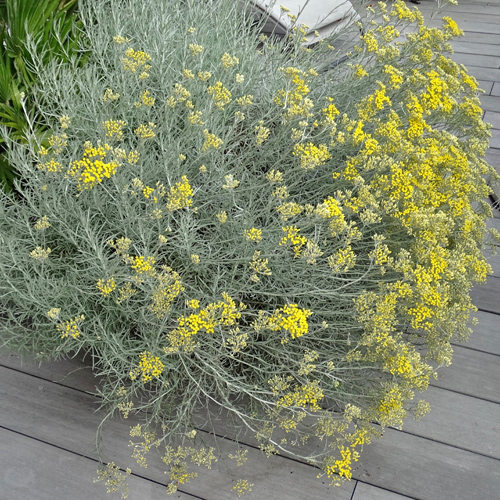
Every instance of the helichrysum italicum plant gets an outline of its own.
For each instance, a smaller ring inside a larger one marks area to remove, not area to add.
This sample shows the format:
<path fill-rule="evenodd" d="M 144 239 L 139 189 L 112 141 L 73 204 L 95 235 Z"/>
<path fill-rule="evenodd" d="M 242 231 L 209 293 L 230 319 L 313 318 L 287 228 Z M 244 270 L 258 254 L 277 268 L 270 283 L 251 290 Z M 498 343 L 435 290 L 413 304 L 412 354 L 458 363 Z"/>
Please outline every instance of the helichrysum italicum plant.
<path fill-rule="evenodd" d="M 80 2 L 91 54 L 84 71 L 65 64 L 41 70 L 37 93 L 43 112 L 53 123 L 51 147 L 11 145 L 9 155 L 21 175 L 21 199 L 2 194 L 0 221 L 0 301 L 7 319 L 1 330 L 6 346 L 51 357 L 91 350 L 106 383 L 99 390 L 111 411 L 148 410 L 145 425 L 131 430 L 134 455 L 142 466 L 148 449 L 165 446 L 164 463 L 169 467 L 170 493 L 194 476 L 190 464 L 210 466 L 215 457 L 210 448 L 175 447 L 174 438 L 194 437 L 191 416 L 209 401 L 224 408 L 255 435 L 266 455 L 285 451 L 320 466 L 333 482 L 348 478 L 363 446 L 388 426 L 401 426 L 409 410 L 420 416 L 428 409 L 425 402 L 411 403 L 416 391 L 424 391 L 437 368 L 451 363 L 451 339 L 464 340 L 470 332 L 465 325 L 473 308 L 468 293 L 472 283 L 484 281 L 490 268 L 481 253 L 489 207 L 481 200 L 490 193 L 484 178 L 495 174 L 483 159 L 490 132 L 481 119 L 477 81 L 446 55 L 460 29 L 447 17 L 441 29 L 424 27 L 421 15 L 398 1 L 390 8 L 381 2 L 362 35 L 354 29 L 349 61 L 327 68 L 324 61 L 339 59 L 331 38 L 312 50 L 300 46 L 301 28 L 283 40 L 263 39 L 235 9 L 234 2 L 180 2 L 109 0 Z M 315 438 L 320 445 L 311 456 L 300 445 Z M 396 41 L 403 26 L 413 26 L 404 42 Z M 252 485 L 242 479 L 234 486 L 239 495 Z M 147 425 L 159 420 L 163 432 L 154 433 Z"/>

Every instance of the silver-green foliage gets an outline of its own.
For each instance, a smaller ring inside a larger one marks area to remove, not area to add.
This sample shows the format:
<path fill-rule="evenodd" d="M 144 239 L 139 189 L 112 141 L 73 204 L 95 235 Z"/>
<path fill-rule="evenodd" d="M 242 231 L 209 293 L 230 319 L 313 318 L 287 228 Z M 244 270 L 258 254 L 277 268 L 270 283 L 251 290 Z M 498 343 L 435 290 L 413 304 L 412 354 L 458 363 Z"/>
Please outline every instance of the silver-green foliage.
<path fill-rule="evenodd" d="M 87 0 L 79 7 L 84 25 L 82 49 L 91 51 L 85 68 L 58 63 L 37 67 L 39 82 L 35 92 L 54 131 L 51 151 L 41 149 L 34 134 L 28 147 L 10 143 L 9 158 L 20 173 L 19 197 L 2 195 L 0 206 L 0 305 L 6 318 L 2 333 L 5 345 L 44 359 L 90 351 L 102 380 L 101 394 L 112 410 L 124 405 L 123 395 L 150 412 L 146 419 L 163 418 L 170 436 L 189 428 L 194 408 L 214 402 L 230 411 L 258 434 L 266 451 L 294 448 L 308 431 L 319 437 L 346 432 L 355 415 L 364 431 L 379 417 L 385 425 L 398 425 L 414 389 L 424 389 L 432 370 L 413 349 L 427 342 L 425 328 L 411 328 L 410 305 L 394 313 L 389 304 L 379 351 L 373 347 L 375 335 L 365 335 L 375 320 L 354 301 L 362 297 L 376 309 L 392 282 L 400 303 L 413 285 L 406 267 L 429 262 L 413 250 L 418 235 L 390 213 L 389 190 L 368 194 L 364 186 L 390 171 L 390 161 L 366 157 L 367 168 L 351 178 L 344 169 L 362 148 L 355 138 L 357 103 L 381 89 L 376 80 L 386 78 L 384 63 L 413 67 L 429 72 L 433 63 L 408 59 L 419 40 L 377 59 L 366 47 L 354 52 L 352 66 L 340 65 L 318 72 L 341 55 L 330 48 L 332 39 L 309 51 L 300 46 L 300 34 L 283 41 L 263 38 L 232 2 L 185 1 Z M 458 270 L 457 255 L 469 257 L 479 268 L 453 274 L 438 292 L 453 296 L 445 302 L 446 312 L 430 336 L 431 358 L 445 365 L 454 328 L 466 334 L 465 320 L 471 310 L 467 286 L 485 270 L 478 246 L 484 234 L 484 214 L 469 210 L 468 234 L 457 229 L 446 243 L 430 242 L 456 259 L 449 267 Z M 480 175 L 492 172 L 479 158 L 487 132 L 479 123 L 465 124 L 465 112 L 456 105 L 452 118 L 439 109 L 425 117 L 445 147 L 457 147 L 469 159 L 472 190 L 464 198 L 467 208 L 488 192 Z M 190 349 L 171 347 L 180 321 L 221 302 L 223 293 L 244 306 L 227 328 L 220 320 L 213 332 L 199 331 Z M 81 185 L 69 171 L 84 152 L 100 145 L 114 162 L 114 173 Z M 174 289 L 161 315 L 150 309 L 163 265 Z M 308 327 L 283 328 L 284 306 L 296 303 Z M 143 52 L 151 57 L 135 72 L 125 69 L 123 60 Z M 395 108 L 418 87 L 407 78 L 404 90 L 391 90 Z M 151 378 L 145 361 L 137 372 L 141 353 L 148 353 L 160 374 Z M 418 194 L 419 224 L 435 215 Z M 298 433 L 295 440 L 281 441 L 272 434 L 278 427 Z M 329 96 L 341 112 L 337 122 L 345 140 L 336 135 L 335 113 L 328 116 Z M 346 406 L 352 410 L 342 430 L 333 422 Z M 364 441 L 344 435 L 336 447 L 355 446 Z M 137 128 L 152 123 L 154 137 L 139 138 Z M 356 78 L 357 64 L 365 63 L 371 77 Z M 322 420 L 307 429 L 305 414 L 319 414 Z M 314 461 L 331 452 L 325 441 L 323 450 L 305 456 Z M 104 292 L 98 282 L 112 279 L 118 289 Z M 116 253 L 117 239 L 130 239 L 129 249 Z M 120 301 L 118 291 L 130 286 L 136 293 Z M 373 114 L 390 120 L 383 101 Z M 407 153 L 396 148 L 393 160 L 404 163 Z M 447 127 L 463 139 L 461 144 L 440 130 Z M 444 203 L 435 221 L 451 216 Z M 406 105 L 397 107 L 408 128 Z M 109 119 L 121 130 L 111 138 Z M 327 462 L 324 468 L 332 473 L 341 466 Z M 127 161 L 130 151 L 140 154 L 138 161 Z M 365 128 L 375 135 L 375 123 L 365 123 Z M 356 197 L 366 211 L 352 208 Z M 188 116 L 198 111 L 202 125 Z M 206 82 L 198 72 L 211 72 Z M 187 305 L 198 300 L 200 309 Z"/>

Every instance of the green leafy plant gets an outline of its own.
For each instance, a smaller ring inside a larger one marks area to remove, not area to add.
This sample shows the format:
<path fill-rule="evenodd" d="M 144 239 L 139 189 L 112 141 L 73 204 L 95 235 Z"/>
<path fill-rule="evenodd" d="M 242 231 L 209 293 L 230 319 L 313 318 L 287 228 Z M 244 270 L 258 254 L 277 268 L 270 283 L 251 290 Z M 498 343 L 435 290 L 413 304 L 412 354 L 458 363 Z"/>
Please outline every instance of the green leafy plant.
<path fill-rule="evenodd" d="M 349 477 L 362 448 L 388 426 L 401 426 L 409 413 L 419 418 L 429 409 L 425 401 L 412 401 L 452 358 L 451 340 L 467 339 L 471 283 L 484 281 L 490 268 L 481 251 L 491 210 L 483 198 L 490 193 L 483 176 L 496 174 L 483 158 L 490 130 L 482 121 L 476 80 L 446 56 L 452 37 L 462 34 L 451 18 L 443 18 L 443 29 L 425 28 L 421 14 L 398 1 L 390 8 L 381 2 L 362 36 L 353 26 L 354 46 L 344 48 L 334 36 L 312 50 L 302 47 L 300 26 L 285 41 L 263 37 L 236 8 L 235 2 L 87 0 L 79 6 L 87 35 L 80 47 L 91 52 L 84 70 L 70 63 L 42 65 L 43 55 L 31 52 L 32 64 L 40 69 L 32 94 L 51 133 L 46 146 L 32 130 L 23 145 L 8 138 L 8 159 L 20 173 L 21 199 L 3 194 L 0 205 L 0 304 L 6 319 L 1 331 L 5 346 L 46 359 L 90 351 L 102 383 L 98 389 L 109 414 L 139 412 L 144 424 L 132 427 L 133 457 L 144 467 L 148 450 L 159 448 L 170 479 L 169 493 L 195 476 L 191 464 L 209 466 L 216 457 L 212 448 L 198 445 L 195 424 L 208 430 L 214 406 L 228 415 L 226 433 L 250 429 L 264 454 L 284 452 L 318 465 L 334 484 Z M 124 477 L 112 463 L 98 478 L 123 487 Z M 251 487 L 247 480 L 239 480 L 234 489 L 239 495 Z M 396 42 L 402 26 L 410 30 L 404 43 Z M 330 64 L 349 50 L 347 64 Z"/>
<path fill-rule="evenodd" d="M 4 0 L 0 6 L 0 124 L 7 126 L 6 133 L 14 140 L 24 142 L 30 122 L 42 139 L 45 126 L 37 121 L 37 114 L 30 97 L 31 88 L 37 79 L 31 53 L 35 50 L 39 63 L 46 65 L 51 61 L 69 62 L 77 51 L 77 32 L 78 26 L 75 13 L 77 0 Z M 0 182 L 7 191 L 11 189 L 15 173 L 5 156 L 5 136 L 0 136 Z"/>

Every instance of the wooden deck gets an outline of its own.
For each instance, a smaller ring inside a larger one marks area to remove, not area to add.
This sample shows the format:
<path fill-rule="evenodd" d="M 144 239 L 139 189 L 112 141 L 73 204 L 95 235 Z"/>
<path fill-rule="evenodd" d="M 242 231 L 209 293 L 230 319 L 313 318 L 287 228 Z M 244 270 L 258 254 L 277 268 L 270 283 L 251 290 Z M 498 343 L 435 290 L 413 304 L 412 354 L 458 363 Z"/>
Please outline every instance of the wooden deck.
<path fill-rule="evenodd" d="M 355 465 L 354 480 L 338 488 L 328 487 L 328 479 L 315 479 L 318 471 L 309 465 L 279 456 L 267 459 L 248 441 L 248 463 L 237 470 L 232 462 L 220 461 L 210 470 L 200 469 L 196 479 L 180 488 L 171 498 L 217 500 L 237 498 L 231 488 L 237 478 L 245 478 L 255 485 L 246 498 L 281 500 L 333 499 L 338 500 L 471 500 L 492 500 L 500 498 L 500 254 L 490 260 L 494 270 L 487 284 L 475 288 L 472 293 L 478 312 L 479 325 L 468 343 L 454 346 L 455 353 L 452 366 L 444 370 L 425 395 L 432 407 L 431 413 L 420 422 L 408 421 L 403 430 L 388 429 L 382 440 L 366 447 L 360 461 Z M 41 365 L 4 353 L 0 358 L 0 500 L 105 500 L 120 497 L 106 494 L 103 484 L 92 484 L 98 464 L 95 448 L 95 432 L 102 416 L 95 411 L 99 400 L 93 395 L 95 380 L 87 364 L 77 359 Z M 465 64 L 486 91 L 482 99 L 486 121 L 493 124 L 491 147 L 486 158 L 500 171 L 500 0 L 463 0 L 458 7 L 450 8 L 448 12 L 466 32 L 466 36 L 454 42 L 456 61 Z M 127 445 L 129 428 L 135 420 L 114 419 L 104 425 L 104 459 L 134 470 L 128 480 L 131 500 L 155 500 L 166 497 L 166 479 L 159 460 L 142 469 L 137 468 Z M 219 440 L 220 451 L 227 452 L 237 449 L 230 435 Z M 420 8 L 427 18 L 431 11 L 431 1 L 423 0 Z M 500 230 L 500 211 L 488 223 Z M 223 420 L 217 422 L 222 437 L 226 434 Z M 200 430 L 201 434 L 209 444 L 213 438 Z"/>

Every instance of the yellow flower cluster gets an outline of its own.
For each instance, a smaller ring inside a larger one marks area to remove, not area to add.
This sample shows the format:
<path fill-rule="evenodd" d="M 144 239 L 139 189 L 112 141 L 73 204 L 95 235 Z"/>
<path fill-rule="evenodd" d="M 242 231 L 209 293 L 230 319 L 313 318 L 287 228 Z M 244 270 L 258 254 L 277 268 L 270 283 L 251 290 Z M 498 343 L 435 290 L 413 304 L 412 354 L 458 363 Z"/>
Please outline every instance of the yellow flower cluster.
<path fill-rule="evenodd" d="M 276 207 L 277 212 L 279 213 L 282 220 L 285 221 L 295 216 L 300 214 L 304 211 L 304 207 L 295 202 L 286 202 Z M 287 195 L 285 185 L 280 189 L 279 193 Z"/>
<path fill-rule="evenodd" d="M 37 168 L 42 171 L 54 173 L 57 173 L 61 171 L 63 167 L 61 163 L 53 159 L 52 159 L 47 162 L 41 163 L 37 165 Z"/>
<path fill-rule="evenodd" d="M 201 118 L 202 116 L 202 112 L 200 111 L 196 111 L 189 113 L 187 118 L 190 123 L 194 125 L 197 125 L 202 126 L 204 123 Z"/>
<path fill-rule="evenodd" d="M 43 249 L 42 247 L 38 246 L 31 252 L 30 253 L 30 257 L 36 260 L 42 261 L 42 262 L 46 260 L 51 252 L 50 248 Z"/>
<path fill-rule="evenodd" d="M 105 281 L 104 279 L 99 279 L 96 286 L 103 296 L 104 295 L 108 295 L 112 293 L 116 288 L 116 283 L 113 277 Z"/>
<path fill-rule="evenodd" d="M 235 99 L 236 104 L 243 107 L 252 105 L 253 103 L 254 96 L 250 94 L 237 98 L 236 101 Z"/>
<path fill-rule="evenodd" d="M 259 125 L 255 127 L 256 137 L 256 145 L 260 145 L 264 143 L 269 137 L 270 133 L 271 133 L 269 129 L 265 127 L 261 124 L 259 124 Z"/>
<path fill-rule="evenodd" d="M 94 148 L 91 143 L 86 142 L 82 159 L 74 161 L 70 163 L 70 168 L 67 172 L 67 176 L 77 179 L 78 183 L 77 187 L 79 191 L 86 189 L 92 189 L 97 183 L 101 183 L 105 178 L 109 178 L 115 174 L 116 170 L 121 164 L 115 159 L 108 162 L 103 161 L 107 158 L 108 153 L 112 152 L 112 148 L 107 143 L 103 146 L 99 145 Z"/>
<path fill-rule="evenodd" d="M 103 102 L 114 101 L 118 100 L 120 96 L 120 94 L 116 93 L 114 93 L 112 89 L 108 88 L 107 88 L 102 98 Z"/>
<path fill-rule="evenodd" d="M 154 123 L 150 122 L 146 125 L 144 124 L 138 125 L 140 126 L 136 129 L 134 131 L 135 134 L 144 139 L 150 139 L 155 137 L 155 134 L 153 130 L 156 126 Z"/>
<path fill-rule="evenodd" d="M 281 228 L 286 234 L 280 241 L 279 246 L 286 245 L 289 243 L 293 246 L 293 250 L 295 257 L 300 257 L 301 255 L 303 245 L 307 244 L 306 243 L 308 239 L 303 236 L 299 235 L 300 229 L 296 226 L 286 226 Z"/>
<path fill-rule="evenodd" d="M 308 118 L 312 115 L 311 111 L 314 105 L 311 99 L 305 97 L 310 91 L 308 84 L 308 80 L 311 74 L 302 71 L 297 68 L 291 67 L 281 68 L 279 69 L 291 83 L 293 87 L 289 90 L 279 90 L 275 96 L 274 101 L 277 105 L 285 110 L 284 117 L 288 120 L 298 117 Z"/>
<path fill-rule="evenodd" d="M 283 330 L 288 333 L 291 337 L 293 339 L 300 337 L 308 332 L 308 327 L 307 318 L 313 314 L 310 310 L 300 308 L 295 304 L 289 304 L 279 309 L 275 310 L 269 319 L 269 328 L 274 331 Z"/>
<path fill-rule="evenodd" d="M 195 56 L 199 55 L 204 49 L 204 47 L 200 45 L 196 44 L 189 44 L 188 47 L 192 55 Z"/>
<path fill-rule="evenodd" d="M 322 144 L 317 146 L 310 142 L 306 144 L 296 144 L 293 150 L 293 155 L 299 156 L 301 168 L 308 169 L 313 169 L 321 165 L 325 164 L 327 160 L 331 158 L 331 156 L 326 145 Z"/>
<path fill-rule="evenodd" d="M 162 272 L 154 274 L 158 282 L 152 293 L 152 304 L 148 308 L 159 318 L 161 318 L 170 311 L 171 305 L 177 296 L 184 291 L 184 288 L 181 281 L 180 275 L 168 266 L 162 266 Z"/>
<path fill-rule="evenodd" d="M 59 119 L 60 125 L 63 130 L 68 129 L 71 122 L 70 117 L 66 115 L 62 115 Z"/>
<path fill-rule="evenodd" d="M 295 391 L 287 393 L 277 401 L 277 407 L 290 408 L 294 407 L 303 408 L 308 408 L 311 410 L 320 410 L 318 403 L 324 396 L 324 395 L 319 385 L 318 379 L 303 385 L 297 388 Z"/>
<path fill-rule="evenodd" d="M 47 312 L 47 316 L 51 319 L 58 319 L 61 309 L 59 308 L 52 308 Z"/>
<path fill-rule="evenodd" d="M 151 276 L 155 276 L 156 272 L 154 268 L 155 260 L 153 257 L 135 256 L 131 264 L 131 268 L 135 270 L 137 274 L 147 274 Z"/>
<path fill-rule="evenodd" d="M 207 89 L 208 94 L 210 94 L 217 108 L 223 110 L 227 104 L 231 102 L 232 95 L 230 91 L 218 80 L 213 86 L 209 86 Z"/>
<path fill-rule="evenodd" d="M 339 449 L 342 458 L 334 461 L 332 459 L 328 460 L 327 459 L 323 465 L 323 468 L 327 474 L 330 479 L 336 481 L 338 476 L 347 479 L 351 479 L 352 475 L 352 469 L 351 464 L 359 459 L 359 453 L 351 450 L 351 448 L 341 445 Z M 329 463 L 333 461 L 333 465 Z"/>
<path fill-rule="evenodd" d="M 351 269 L 355 265 L 356 261 L 356 256 L 350 245 L 345 248 L 341 248 L 333 255 L 328 258 L 328 263 L 333 272 L 346 272 Z"/>
<path fill-rule="evenodd" d="M 215 134 L 211 134 L 207 129 L 203 129 L 203 134 L 205 138 L 205 142 L 202 146 L 201 151 L 204 152 L 212 148 L 214 149 L 218 149 L 222 146 L 223 142 L 222 139 L 218 138 Z"/>
<path fill-rule="evenodd" d="M 173 211 L 188 207 L 193 204 L 192 195 L 193 197 L 193 191 L 186 176 L 182 176 L 180 182 L 176 183 L 176 185 L 171 187 L 169 192 L 167 196 L 167 202 L 166 207 L 169 211 Z"/>
<path fill-rule="evenodd" d="M 244 234 L 245 238 L 249 241 L 261 241 L 262 239 L 262 231 L 263 230 L 252 227 L 254 228 L 252 228 L 248 230 L 244 230 Z"/>
<path fill-rule="evenodd" d="M 80 336 L 81 333 L 79 325 L 84 321 L 85 317 L 84 315 L 80 315 L 61 324 L 56 325 L 56 329 L 61 333 L 61 338 L 71 337 L 75 339 Z"/>
<path fill-rule="evenodd" d="M 132 380 L 136 380 L 140 375 L 142 382 L 146 382 L 150 381 L 154 378 L 159 378 L 162 373 L 164 369 L 164 365 L 160 358 L 153 355 L 150 351 L 145 351 L 140 354 L 140 359 L 138 367 L 131 371 L 129 375 Z"/>
<path fill-rule="evenodd" d="M 186 352 L 192 352 L 196 346 L 195 337 L 202 331 L 208 334 L 214 333 L 216 327 L 221 326 L 233 326 L 241 316 L 241 311 L 245 309 L 245 305 L 240 302 L 239 307 L 227 293 L 222 293 L 223 300 L 218 302 L 214 302 L 194 313 L 187 316 L 181 316 L 177 321 L 178 327 L 168 334 L 168 338 L 171 346 L 164 348 L 165 353 L 169 354 L 179 352 L 179 350 Z"/>
<path fill-rule="evenodd" d="M 121 120 L 108 120 L 102 123 L 102 127 L 106 132 L 106 137 L 110 138 L 114 138 L 117 140 L 123 140 L 123 128 L 127 125 L 125 121 Z"/>
<path fill-rule="evenodd" d="M 273 275 L 271 271 L 268 267 L 268 259 L 260 259 L 261 251 L 255 251 L 253 255 L 252 260 L 248 263 L 253 272 L 251 279 L 254 283 L 260 281 L 259 274 L 267 276 Z"/>
<path fill-rule="evenodd" d="M 232 487 L 232 490 L 236 492 L 236 493 L 240 498 L 245 492 L 249 492 L 253 490 L 252 489 L 253 484 L 249 483 L 248 480 L 239 479 Z"/>
<path fill-rule="evenodd" d="M 125 56 L 122 60 L 123 69 L 126 71 L 130 71 L 136 74 L 137 70 L 146 72 L 152 67 L 147 63 L 151 60 L 151 56 L 145 52 L 141 51 L 136 51 L 132 48 L 128 48 L 125 52 Z"/>
<path fill-rule="evenodd" d="M 202 71 L 198 72 L 198 78 L 202 81 L 206 81 L 211 78 L 212 74 L 208 71 Z"/>
<path fill-rule="evenodd" d="M 155 102 L 155 98 L 151 97 L 149 90 L 144 90 L 142 94 L 141 95 L 140 100 L 136 102 L 134 102 L 134 107 L 139 107 L 143 105 L 150 107 L 153 107 Z"/>
<path fill-rule="evenodd" d="M 225 183 L 222 185 L 223 189 L 233 189 L 237 187 L 240 183 L 241 182 L 235 179 L 234 178 L 232 174 L 229 174 L 225 176 Z"/>
<path fill-rule="evenodd" d="M 227 69 L 231 68 L 239 63 L 239 59 L 237 57 L 229 55 L 230 54 L 226 53 L 222 56 L 221 60 L 223 67 L 223 68 Z"/>
<path fill-rule="evenodd" d="M 33 227 L 38 230 L 42 230 L 46 229 L 52 225 L 49 222 L 48 216 L 44 216 L 36 222 Z"/>

